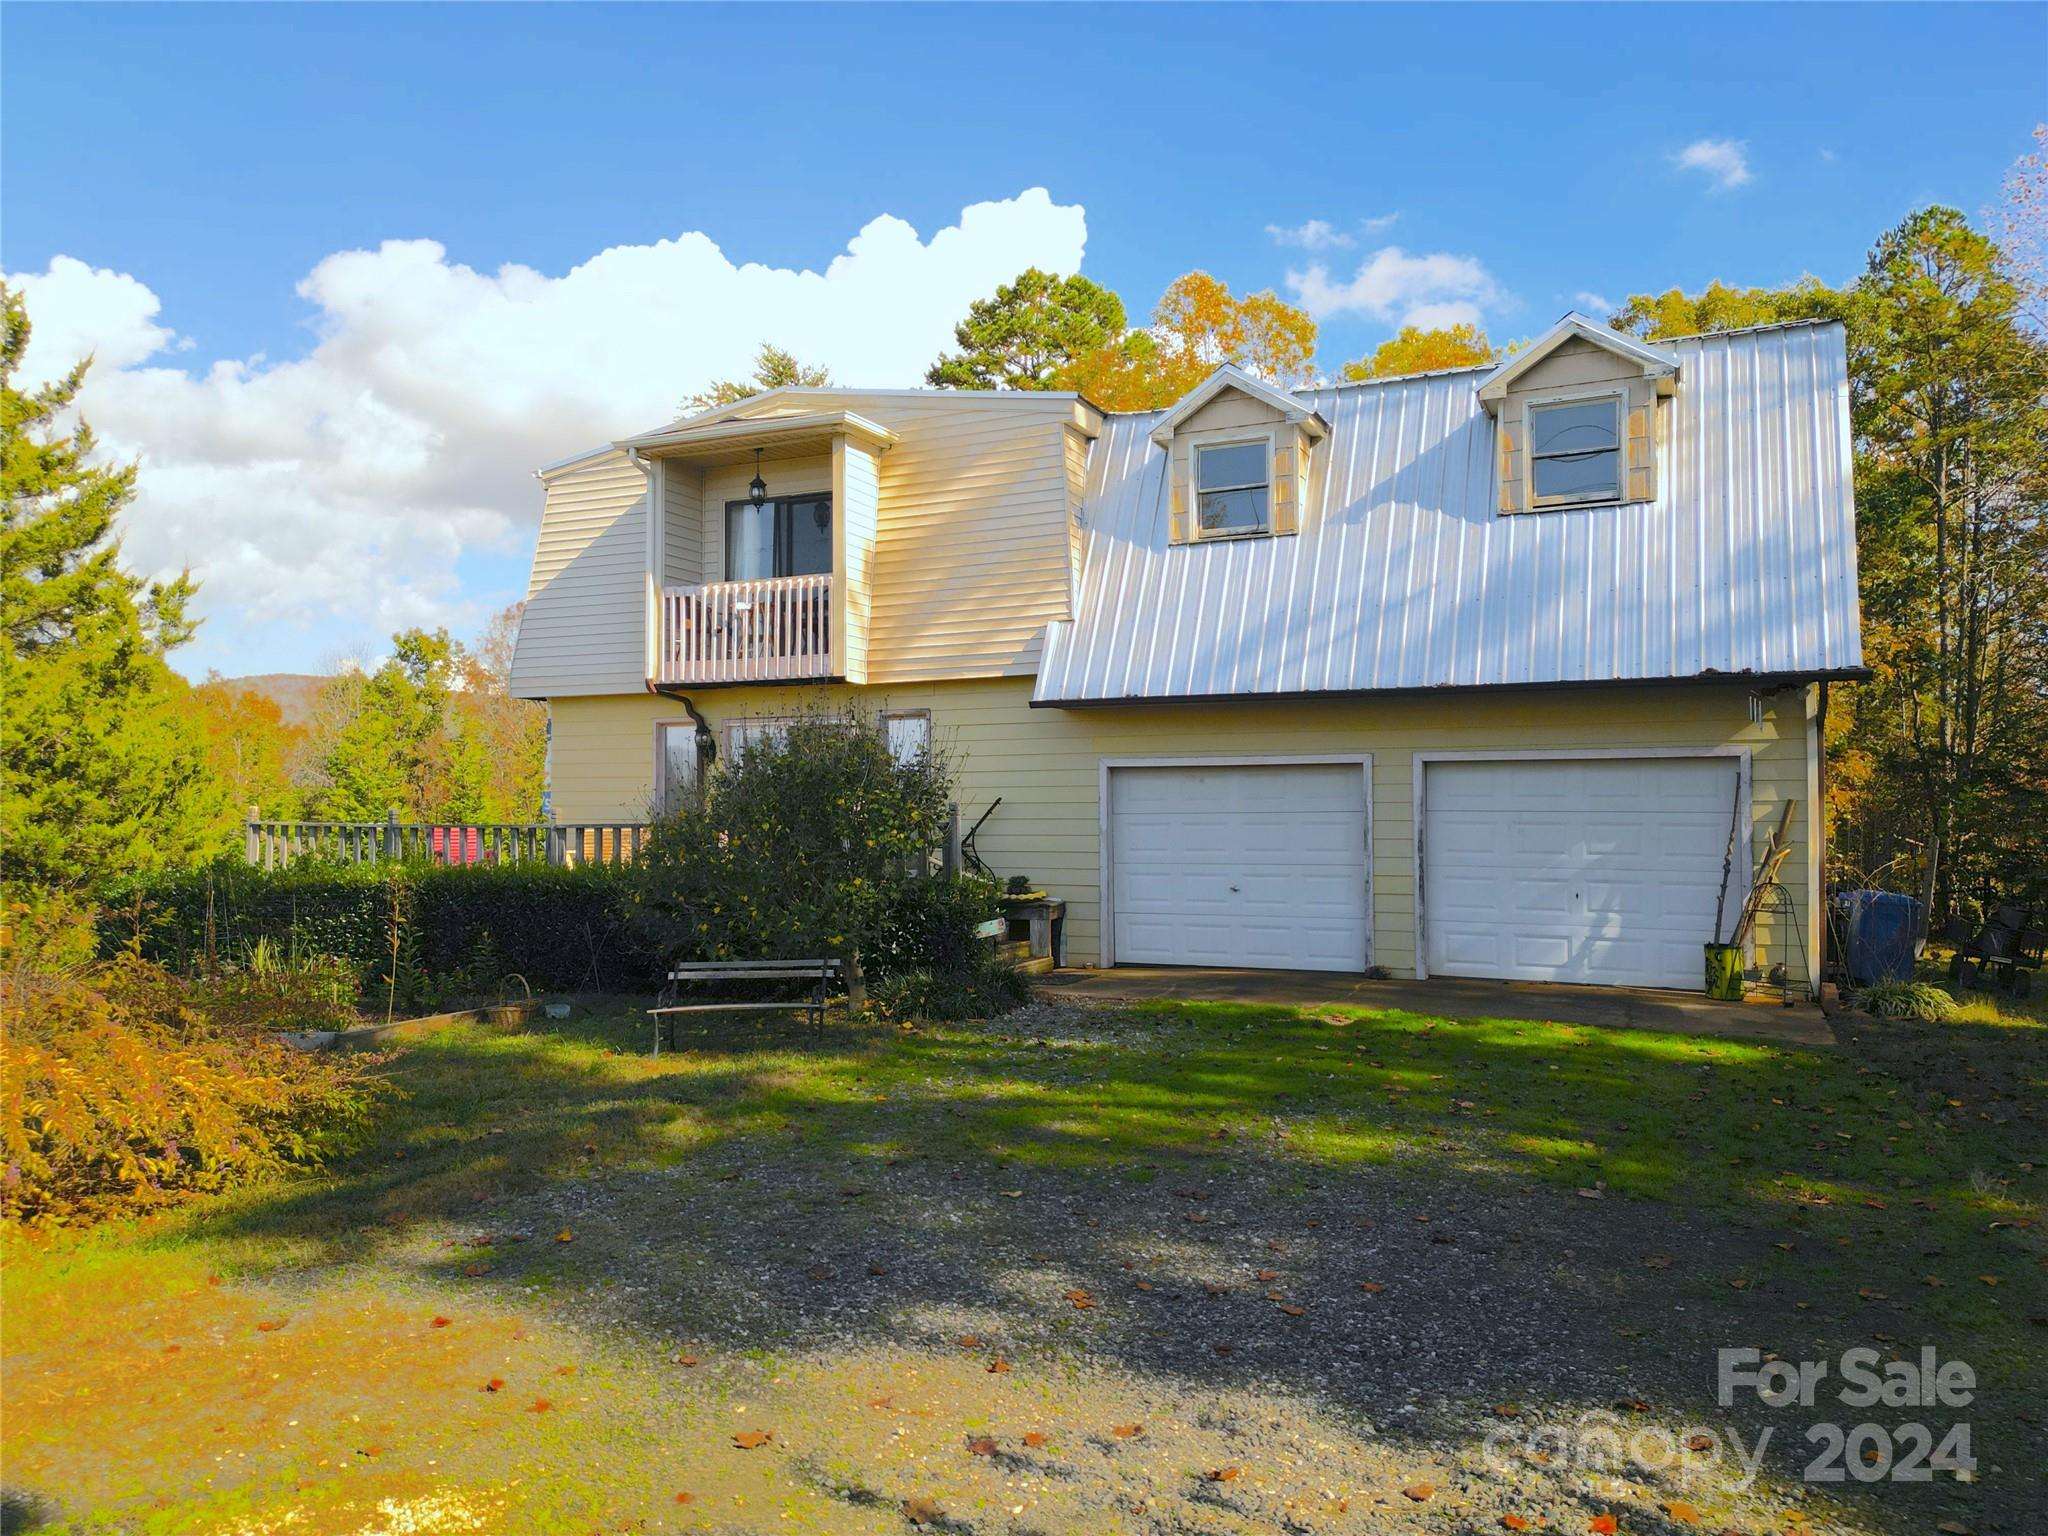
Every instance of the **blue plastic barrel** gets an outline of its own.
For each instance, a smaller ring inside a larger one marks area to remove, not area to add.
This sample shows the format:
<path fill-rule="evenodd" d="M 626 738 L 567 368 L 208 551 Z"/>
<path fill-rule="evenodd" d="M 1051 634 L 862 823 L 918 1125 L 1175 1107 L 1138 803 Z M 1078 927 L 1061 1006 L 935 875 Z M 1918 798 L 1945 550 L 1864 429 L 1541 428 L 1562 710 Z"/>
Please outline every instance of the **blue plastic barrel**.
<path fill-rule="evenodd" d="M 1913 974 L 1915 941 L 1920 929 L 1921 903 L 1914 897 L 1887 891 L 1852 891 L 1838 894 L 1837 904 L 1842 916 L 1846 953 L 1844 957 L 1853 985 L 1867 986 L 1884 980 L 1909 980 Z"/>

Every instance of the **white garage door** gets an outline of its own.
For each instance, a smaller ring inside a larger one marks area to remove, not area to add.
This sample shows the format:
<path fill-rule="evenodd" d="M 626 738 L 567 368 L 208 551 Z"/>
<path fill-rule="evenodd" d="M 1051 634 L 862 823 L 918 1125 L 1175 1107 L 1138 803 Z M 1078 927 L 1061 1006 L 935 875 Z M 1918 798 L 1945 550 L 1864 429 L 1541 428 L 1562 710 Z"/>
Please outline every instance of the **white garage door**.
<path fill-rule="evenodd" d="M 1368 960 L 1365 771 L 1361 765 L 1270 765 L 1115 768 L 1110 774 L 1113 958 L 1120 963 L 1358 971 Z"/>
<path fill-rule="evenodd" d="M 1434 975 L 1700 988 L 1703 944 L 1711 939 L 1737 780 L 1736 758 L 1700 758 L 1442 762 L 1425 764 L 1423 902 L 1427 969 Z M 1746 872 L 1746 850 L 1737 848 L 1737 870 Z"/>

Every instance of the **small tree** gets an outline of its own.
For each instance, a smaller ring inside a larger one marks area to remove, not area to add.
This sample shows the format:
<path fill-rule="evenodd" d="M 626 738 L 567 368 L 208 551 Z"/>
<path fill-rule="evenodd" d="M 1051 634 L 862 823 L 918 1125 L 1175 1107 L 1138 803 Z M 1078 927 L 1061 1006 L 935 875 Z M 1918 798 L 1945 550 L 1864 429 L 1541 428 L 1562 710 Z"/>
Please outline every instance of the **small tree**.
<path fill-rule="evenodd" d="M 753 742 L 738 760 L 719 764 L 701 795 L 657 824 L 635 870 L 635 913 L 648 935 L 670 956 L 720 959 L 844 957 L 858 986 L 861 957 L 888 919 L 892 893 L 916 872 L 945 836 L 950 794 L 949 767 L 935 749 L 899 760 L 874 717 L 853 709 L 845 713 L 812 712 Z"/>
<path fill-rule="evenodd" d="M 1498 355 L 1483 330 L 1466 321 L 1444 328 L 1402 327 L 1393 337 L 1381 343 L 1370 355 L 1345 363 L 1340 376 L 1344 381 L 1355 382 L 1491 363 Z"/>
<path fill-rule="evenodd" d="M 823 388 L 832 383 L 826 368 L 802 364 L 792 352 L 764 341 L 756 355 L 752 379 L 716 381 L 682 401 L 681 410 L 687 414 L 734 404 L 768 390 L 785 387 Z"/>

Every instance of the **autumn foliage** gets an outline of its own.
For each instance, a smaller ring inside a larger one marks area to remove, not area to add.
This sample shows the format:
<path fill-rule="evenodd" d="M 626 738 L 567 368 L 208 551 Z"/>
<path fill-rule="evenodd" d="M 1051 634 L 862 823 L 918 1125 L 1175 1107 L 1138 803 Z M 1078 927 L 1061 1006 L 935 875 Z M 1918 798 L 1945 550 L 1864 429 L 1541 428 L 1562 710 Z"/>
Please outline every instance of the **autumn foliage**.
<path fill-rule="evenodd" d="M 156 1208 L 289 1169 L 315 1166 L 358 1136 L 381 1089 L 363 1058 L 299 1052 L 272 1037 L 273 1021 L 252 1021 L 244 999 L 233 1024 L 200 982 L 185 980 L 132 954 L 91 961 L 80 921 L 49 910 L 35 918 L 17 910 L 0 1019 L 6 1049 L 0 1059 L 0 1221 L 38 1225 L 71 1223 Z"/>

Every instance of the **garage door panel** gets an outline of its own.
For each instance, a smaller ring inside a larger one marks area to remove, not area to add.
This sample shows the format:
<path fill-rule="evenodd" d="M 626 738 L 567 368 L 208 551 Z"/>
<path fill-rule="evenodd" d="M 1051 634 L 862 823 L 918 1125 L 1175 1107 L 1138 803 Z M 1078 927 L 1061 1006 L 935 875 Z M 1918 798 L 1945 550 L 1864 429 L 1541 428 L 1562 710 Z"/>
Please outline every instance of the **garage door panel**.
<path fill-rule="evenodd" d="M 1137 963 L 1357 970 L 1367 964 L 1366 817 L 1364 775 L 1359 765 L 1192 766 L 1116 769 L 1110 773 L 1111 879 L 1116 960 Z"/>
<path fill-rule="evenodd" d="M 1431 763 L 1425 766 L 1424 878 L 1425 948 L 1429 969 L 1436 974 L 1697 987 L 1701 945 L 1711 934 L 1738 772 L 1732 757 L 1596 760 L 1511 760 Z"/>

